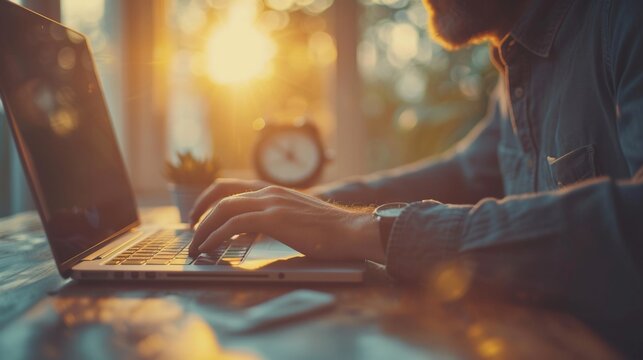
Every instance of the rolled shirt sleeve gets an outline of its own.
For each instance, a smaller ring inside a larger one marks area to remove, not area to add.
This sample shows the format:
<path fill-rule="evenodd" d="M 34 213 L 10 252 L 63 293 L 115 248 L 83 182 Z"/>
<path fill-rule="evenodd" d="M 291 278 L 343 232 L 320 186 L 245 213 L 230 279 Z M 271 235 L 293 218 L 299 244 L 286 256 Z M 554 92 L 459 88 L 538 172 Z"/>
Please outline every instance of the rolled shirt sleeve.
<path fill-rule="evenodd" d="M 553 302 L 573 308 L 576 313 L 589 318 L 618 319 L 640 310 L 643 299 L 641 275 L 643 271 L 641 245 L 643 238 L 643 221 L 639 218 L 643 211 L 643 171 L 632 181 L 616 182 L 606 178 L 595 179 L 559 191 L 508 197 L 502 200 L 486 199 L 473 206 L 448 205 L 433 201 L 416 202 L 408 206 L 396 221 L 392 230 L 387 252 L 387 270 L 393 277 L 405 281 L 418 282 L 425 281 L 440 264 L 452 261 L 464 261 L 472 266 L 471 288 L 496 289 L 501 294 L 541 302 Z"/>

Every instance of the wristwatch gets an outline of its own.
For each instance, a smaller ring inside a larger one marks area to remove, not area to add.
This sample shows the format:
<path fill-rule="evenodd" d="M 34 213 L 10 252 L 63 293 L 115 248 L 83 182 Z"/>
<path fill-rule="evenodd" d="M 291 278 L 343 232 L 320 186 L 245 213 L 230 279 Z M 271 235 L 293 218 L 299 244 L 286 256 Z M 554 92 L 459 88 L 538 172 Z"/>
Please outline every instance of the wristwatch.
<path fill-rule="evenodd" d="M 373 215 L 377 221 L 379 225 L 379 230 L 381 243 L 384 251 L 386 251 L 390 234 L 394 223 L 397 218 L 408 205 L 408 203 L 398 202 L 393 203 L 389 203 L 381 205 L 373 211 Z"/>

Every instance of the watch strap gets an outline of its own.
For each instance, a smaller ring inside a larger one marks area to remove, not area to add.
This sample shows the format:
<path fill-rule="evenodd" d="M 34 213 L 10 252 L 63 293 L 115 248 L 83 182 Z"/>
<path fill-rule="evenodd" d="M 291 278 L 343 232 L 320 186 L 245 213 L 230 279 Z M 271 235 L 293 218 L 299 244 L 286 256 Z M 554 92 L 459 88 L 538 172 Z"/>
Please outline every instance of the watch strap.
<path fill-rule="evenodd" d="M 389 240 L 390 235 L 396 218 L 378 217 L 379 229 L 380 239 L 383 250 L 386 252 Z"/>

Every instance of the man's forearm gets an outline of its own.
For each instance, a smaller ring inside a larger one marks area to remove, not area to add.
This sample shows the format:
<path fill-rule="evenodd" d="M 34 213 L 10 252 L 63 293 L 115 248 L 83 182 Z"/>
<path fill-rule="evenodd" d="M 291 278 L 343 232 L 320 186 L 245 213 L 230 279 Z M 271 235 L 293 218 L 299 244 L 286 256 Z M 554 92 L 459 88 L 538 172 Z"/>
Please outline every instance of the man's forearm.
<path fill-rule="evenodd" d="M 497 153 L 497 147 L 500 136 L 500 119 L 502 115 L 500 103 L 501 82 L 490 102 L 488 115 L 464 138 L 449 151 L 443 155 L 399 168 L 322 187 L 311 189 L 311 193 L 326 200 L 352 205 L 369 205 L 393 202 L 411 202 L 423 199 L 436 199 L 445 203 L 472 204 L 486 197 L 503 197 L 503 188 Z"/>
<path fill-rule="evenodd" d="M 463 181 L 463 177 L 459 164 L 453 155 L 446 155 L 441 157 L 391 170 L 380 172 L 366 176 L 353 178 L 340 182 L 311 189 L 311 193 L 325 200 L 350 205 L 369 205 L 393 202 L 411 202 L 426 198 L 437 198 L 444 202 L 457 203 L 466 202 L 463 189 L 467 186 Z"/>

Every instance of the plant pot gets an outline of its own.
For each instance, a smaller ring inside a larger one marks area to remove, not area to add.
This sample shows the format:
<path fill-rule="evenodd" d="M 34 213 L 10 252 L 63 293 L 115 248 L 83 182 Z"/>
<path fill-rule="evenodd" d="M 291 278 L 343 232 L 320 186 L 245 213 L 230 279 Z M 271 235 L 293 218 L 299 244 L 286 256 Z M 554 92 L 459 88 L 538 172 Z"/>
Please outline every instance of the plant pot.
<path fill-rule="evenodd" d="M 195 185 L 168 184 L 168 188 L 171 194 L 172 200 L 176 207 L 178 208 L 180 216 L 180 220 L 183 224 L 189 222 L 189 214 L 198 197 L 207 187 L 207 185 L 203 185 L 199 186 Z"/>

